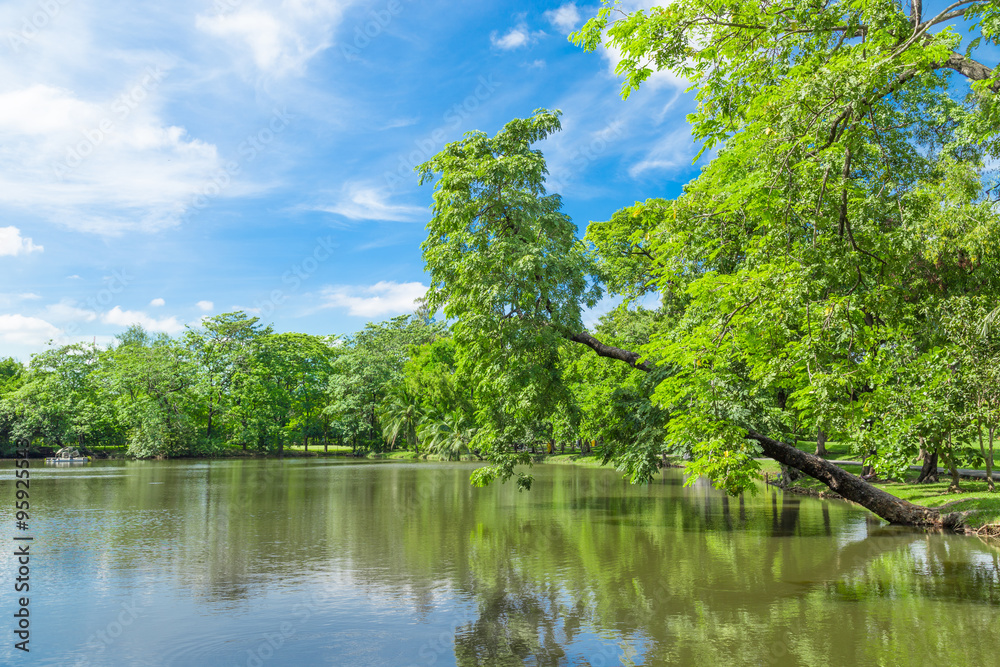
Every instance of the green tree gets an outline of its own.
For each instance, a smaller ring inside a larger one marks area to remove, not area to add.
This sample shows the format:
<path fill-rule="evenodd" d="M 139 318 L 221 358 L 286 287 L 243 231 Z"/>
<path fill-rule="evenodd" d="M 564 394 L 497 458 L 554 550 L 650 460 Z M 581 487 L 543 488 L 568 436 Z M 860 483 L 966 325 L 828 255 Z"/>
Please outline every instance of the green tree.
<path fill-rule="evenodd" d="M 121 433 L 113 413 L 106 409 L 107 398 L 95 372 L 98 368 L 100 351 L 95 345 L 73 344 L 50 349 L 34 355 L 28 369 L 8 376 L 7 391 L 0 409 L 5 415 L 11 437 L 42 441 L 58 448 L 71 443 L 82 447 L 99 444 L 118 444 Z M 16 371 L 8 365 L 8 370 Z"/>
<path fill-rule="evenodd" d="M 474 411 L 472 407 L 472 392 L 467 388 L 460 385 L 457 373 L 456 345 L 453 336 L 443 335 L 430 342 L 411 348 L 408 359 L 403 367 L 405 390 L 419 400 L 420 408 L 423 413 L 443 412 L 459 409 L 471 416 Z"/>
<path fill-rule="evenodd" d="M 592 441 L 602 441 L 601 453 L 605 462 L 613 461 L 618 469 L 635 482 L 649 479 L 658 472 L 661 453 L 666 450 L 666 429 L 669 413 L 651 401 L 651 394 L 666 370 L 661 367 L 647 373 L 637 373 L 618 361 L 598 357 L 580 345 L 567 351 L 569 369 L 566 376 L 581 415 L 568 431 L 576 431 L 579 437 Z M 600 339 L 618 347 L 636 349 L 648 343 L 650 334 L 659 327 L 666 316 L 662 309 L 656 310 L 619 308 L 601 318 L 594 332 Z M 675 447 L 673 453 L 686 456 L 690 450 L 686 447 Z"/>
<path fill-rule="evenodd" d="M 335 356 L 335 338 L 295 333 L 266 333 L 257 339 L 246 364 L 246 370 L 236 377 L 233 415 L 238 424 L 236 440 L 258 451 L 275 451 L 282 457 L 286 445 L 299 440 L 307 450 L 309 438 L 327 438 L 329 431 L 328 421 L 323 413 L 327 385 Z"/>
<path fill-rule="evenodd" d="M 385 445 L 382 428 L 379 422 L 379 407 L 386 395 L 404 384 L 403 369 L 413 347 L 430 341 L 443 333 L 444 326 L 410 315 L 402 315 L 385 322 L 367 324 L 365 329 L 345 339 L 333 366 L 328 385 L 328 396 L 325 414 L 338 425 L 339 431 L 349 434 L 356 451 L 374 450 L 380 452 Z"/>
<path fill-rule="evenodd" d="M 447 460 L 460 460 L 461 456 L 471 452 L 470 445 L 476 437 L 477 427 L 459 410 L 447 413 L 427 416 L 421 423 L 419 431 L 419 437 L 425 444 L 426 450 Z"/>
<path fill-rule="evenodd" d="M 304 450 L 308 450 L 309 438 L 325 438 L 328 432 L 327 419 L 323 413 L 328 384 L 336 357 L 335 348 L 337 338 L 316 336 L 298 333 L 273 334 L 269 339 L 273 353 L 281 354 L 282 360 L 278 365 L 284 372 L 280 383 L 289 394 L 289 433 L 303 443 Z"/>
<path fill-rule="evenodd" d="M 492 139 L 482 132 L 469 132 L 463 140 L 449 144 L 436 156 L 418 167 L 421 183 L 435 181 L 433 216 L 422 248 L 431 283 L 425 302 L 432 311 L 440 308 L 455 321 L 453 328 L 460 381 L 467 382 L 475 398 L 478 427 L 476 446 L 489 454 L 494 464 L 477 472 L 478 483 L 515 476 L 522 487 L 530 486 L 530 477 L 514 471 L 515 464 L 529 462 L 527 452 L 516 452 L 516 445 L 532 426 L 570 400 L 559 366 L 559 348 L 566 338 L 582 331 L 581 306 L 594 305 L 602 292 L 587 278 L 595 270 L 584 245 L 576 237 L 576 227 L 562 211 L 559 196 L 546 194 L 543 180 L 547 172 L 542 154 L 530 146 L 560 128 L 559 113 L 539 110 L 532 118 L 512 120 Z"/>
<path fill-rule="evenodd" d="M 698 111 L 690 117 L 696 138 L 720 153 L 677 201 L 648 203 L 662 214 L 651 238 L 652 271 L 662 292 L 683 285 L 690 300 L 675 330 L 661 332 L 645 349 L 678 369 L 658 387 L 654 398 L 685 417 L 671 419 L 670 439 L 697 443 L 692 469 L 735 491 L 749 483 L 757 450 L 812 475 L 883 516 L 901 522 L 936 521 L 939 517 L 856 484 L 855 480 L 769 436 L 800 422 L 821 428 L 817 415 L 830 412 L 863 452 L 872 427 L 870 395 L 885 378 L 900 340 L 922 355 L 934 347 L 940 331 L 940 300 L 968 290 L 995 290 L 997 233 L 999 224 L 983 183 L 982 158 L 997 152 L 996 74 L 971 57 L 979 45 L 997 38 L 997 7 L 987 2 L 960 3 L 933 17 L 924 17 L 918 2 L 908 15 L 892 2 L 831 3 L 820 11 L 810 5 L 765 6 L 737 2 L 723 7 L 693 0 L 613 18 L 611 2 L 575 38 L 589 50 L 602 41 L 624 54 L 619 67 L 626 95 L 659 68 L 685 75 L 697 91 Z M 980 38 L 959 54 L 960 37 L 950 28 L 930 30 L 958 17 L 979 21 Z M 840 395 L 821 411 L 814 398 L 822 393 Z M 949 85 L 954 71 L 972 81 L 971 87 Z"/>
<path fill-rule="evenodd" d="M 1000 418 L 1000 333 L 995 328 L 982 326 L 989 315 L 991 304 L 985 299 L 963 297 L 951 302 L 946 322 L 947 335 L 954 349 L 957 391 L 964 398 L 965 420 L 974 426 L 973 430 L 986 468 L 986 475 L 989 491 L 995 490 L 992 474 L 994 459 L 994 441 Z"/>
<path fill-rule="evenodd" d="M 572 224 L 558 212 L 558 197 L 544 192 L 545 161 L 530 145 L 558 128 L 558 114 L 541 111 L 531 118 L 513 121 L 492 139 L 473 132 L 419 168 L 422 182 L 440 172 L 424 255 L 432 281 L 427 303 L 456 319 L 455 336 L 462 357 L 485 383 L 501 388 L 486 404 L 495 406 L 533 386 L 557 386 L 552 360 L 561 338 L 642 370 L 664 372 L 651 396 L 670 413 L 665 442 L 693 453 L 689 469 L 734 493 L 752 486 L 761 453 L 812 476 L 885 518 L 902 523 L 939 523 L 940 513 L 900 501 L 839 468 L 782 441 L 783 433 L 833 428 L 867 454 L 880 422 L 867 413 L 902 361 L 896 350 L 912 350 L 917 360 L 941 344 L 943 302 L 966 292 L 996 295 L 1000 224 L 983 167 L 985 158 L 999 156 L 996 72 L 975 59 L 985 43 L 996 43 L 1000 12 L 994 2 L 968 0 L 927 19 L 916 2 L 909 12 L 883 0 L 784 6 L 687 0 L 619 16 L 610 0 L 574 39 L 591 51 L 601 43 L 620 52 L 625 97 L 656 70 L 670 70 L 690 80 L 700 107 L 690 118 L 696 139 L 719 152 L 674 201 L 653 200 L 633 206 L 589 234 L 597 258 L 575 239 Z M 653 281 L 668 313 L 644 346 L 631 350 L 600 341 L 582 329 L 578 311 L 598 295 L 595 278 L 603 278 L 613 290 L 633 300 Z M 959 18 L 975 22 L 980 35 L 963 50 L 959 34 L 944 24 Z M 478 481 L 514 474 L 510 456 L 479 476 Z M 512 408 L 525 419 L 538 404 L 529 390 Z"/>
<path fill-rule="evenodd" d="M 225 313 L 202 320 L 198 328 L 189 328 L 184 337 L 184 342 L 193 354 L 202 371 L 196 389 L 201 398 L 204 424 L 203 433 L 206 440 L 224 442 L 230 438 L 234 429 L 233 410 L 240 397 L 235 390 L 241 376 L 246 375 L 251 359 L 259 346 L 261 337 L 274 333 L 270 326 L 263 326 L 257 317 L 250 317 L 243 311 Z"/>
<path fill-rule="evenodd" d="M 5 397 L 13 392 L 19 385 L 25 369 L 21 363 L 12 357 L 0 359 L 0 452 L 9 453 L 14 450 L 14 438 L 13 431 L 15 419 L 11 406 L 5 401 Z"/>
<path fill-rule="evenodd" d="M 189 350 L 164 334 L 153 338 L 138 325 L 133 325 L 117 339 L 118 345 L 104 353 L 100 371 L 103 383 L 112 399 L 111 403 L 127 431 L 128 454 L 137 458 L 163 458 L 182 455 L 215 453 L 216 447 L 199 433 L 197 411 L 199 403 L 196 389 L 198 368 Z"/>
<path fill-rule="evenodd" d="M 0 359 L 0 396 L 7 393 L 11 389 L 12 389 L 24 373 L 24 367 L 19 361 L 12 357 Z"/>
<path fill-rule="evenodd" d="M 382 426 L 383 434 L 391 449 L 395 447 L 400 437 L 418 453 L 419 449 L 418 427 L 424 416 L 419 399 L 404 388 L 397 388 L 388 394 L 381 405 L 378 416 Z"/>

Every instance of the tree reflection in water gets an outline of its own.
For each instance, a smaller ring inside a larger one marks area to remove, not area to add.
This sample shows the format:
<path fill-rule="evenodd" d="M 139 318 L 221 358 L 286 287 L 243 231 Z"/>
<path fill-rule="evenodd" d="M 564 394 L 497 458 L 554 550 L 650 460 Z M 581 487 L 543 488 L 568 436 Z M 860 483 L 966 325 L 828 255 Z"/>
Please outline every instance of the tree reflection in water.
<path fill-rule="evenodd" d="M 771 493 L 729 499 L 703 483 L 683 488 L 681 474 L 672 470 L 648 487 L 629 487 L 615 472 L 552 466 L 536 467 L 534 489 L 523 494 L 505 484 L 477 490 L 469 485 L 470 466 L 248 461 L 127 465 L 128 475 L 102 476 L 99 470 L 40 486 L 39 509 L 59 536 L 60 548 L 49 555 L 53 568 L 99 581 L 119 576 L 138 587 L 145 572 L 172 581 L 177 594 L 229 613 L 250 614 L 279 584 L 337 591 L 341 581 L 409 614 L 409 625 L 377 630 L 433 645 L 434 664 L 500 665 L 739 664 L 996 664 L 994 648 L 983 638 L 997 635 L 1000 563 L 996 549 L 975 539 L 885 527 L 850 505 Z M 440 638 L 441 616 L 450 615 L 444 643 Z M 318 608 L 311 623 L 337 611 Z M 359 646 L 368 641 L 367 628 L 356 630 Z M 92 507 L 100 509 L 102 521 L 94 523 Z"/>
<path fill-rule="evenodd" d="M 635 498 L 592 496 L 574 499 L 572 507 L 589 512 L 588 526 L 557 522 L 544 528 L 528 514 L 496 515 L 490 528 L 470 536 L 468 590 L 476 597 L 478 617 L 454 633 L 457 665 L 551 665 L 630 664 L 628 654 L 638 654 L 637 664 L 819 664 L 864 662 L 914 664 L 943 659 L 948 664 L 986 664 L 991 650 L 978 644 L 953 655 L 937 638 L 942 628 L 956 628 L 967 641 L 975 638 L 975 624 L 996 628 L 991 607 L 1000 601 L 998 551 L 968 538 L 893 528 L 842 512 L 845 506 L 771 493 L 764 513 L 758 499 L 750 512 L 744 502 L 736 519 L 727 498 L 709 491 L 691 498 L 672 498 L 668 507 Z M 973 603 L 956 616 L 955 608 L 935 601 Z M 912 636 L 912 622 L 935 631 Z M 846 520 L 851 518 L 858 540 L 848 537 Z"/>

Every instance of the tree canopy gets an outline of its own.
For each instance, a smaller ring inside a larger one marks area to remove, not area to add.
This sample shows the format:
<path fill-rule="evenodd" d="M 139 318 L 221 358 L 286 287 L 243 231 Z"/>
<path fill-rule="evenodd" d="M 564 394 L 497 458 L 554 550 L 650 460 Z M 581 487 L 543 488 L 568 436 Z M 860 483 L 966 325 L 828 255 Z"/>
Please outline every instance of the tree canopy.
<path fill-rule="evenodd" d="M 581 241 L 560 209 L 559 196 L 546 191 L 544 157 L 530 146 L 559 128 L 559 113 L 545 110 L 507 124 L 494 138 L 472 132 L 418 168 L 423 182 L 439 174 L 424 255 L 432 281 L 427 303 L 454 319 L 458 357 L 476 369 L 477 386 L 502 388 L 477 394 L 488 408 L 530 421 L 531 409 L 555 410 L 563 380 L 559 352 L 571 342 L 654 375 L 650 399 L 670 417 L 661 420 L 662 444 L 693 457 L 687 468 L 734 493 L 752 487 L 761 454 L 808 473 L 891 521 L 937 523 L 938 513 L 904 503 L 786 441 L 821 430 L 850 441 L 883 472 L 897 470 L 917 453 L 919 437 L 944 454 L 973 424 L 964 392 L 935 404 L 948 418 L 918 424 L 928 409 L 925 386 L 958 386 L 961 328 L 949 327 L 958 299 L 978 298 L 980 318 L 998 303 L 1000 235 L 996 174 L 987 167 L 998 156 L 997 73 L 983 62 L 997 43 L 1000 9 L 994 2 L 959 1 L 931 16 L 917 0 L 908 7 L 886 1 L 787 3 L 680 1 L 627 14 L 610 0 L 572 39 L 589 51 L 602 45 L 622 55 L 617 68 L 626 98 L 658 70 L 689 80 L 698 108 L 688 119 L 694 136 L 713 159 L 677 198 L 636 202 L 606 221 L 592 223 Z M 641 341 L 594 335 L 580 324 L 580 309 L 593 305 L 603 288 L 625 299 L 618 320 L 648 318 Z M 493 466 L 480 480 L 513 475 L 512 458 L 504 453 L 514 439 L 493 428 Z M 648 479 L 652 469 L 617 437 L 616 460 L 638 480 Z M 628 305 L 651 290 L 662 297 L 653 317 L 628 311 Z"/>

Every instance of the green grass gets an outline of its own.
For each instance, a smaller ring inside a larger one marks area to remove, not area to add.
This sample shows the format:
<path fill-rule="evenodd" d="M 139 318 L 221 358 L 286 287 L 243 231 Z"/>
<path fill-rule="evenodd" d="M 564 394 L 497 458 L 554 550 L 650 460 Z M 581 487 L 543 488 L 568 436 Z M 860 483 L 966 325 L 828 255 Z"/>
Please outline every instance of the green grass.
<path fill-rule="evenodd" d="M 850 444 L 832 441 L 828 441 L 825 446 L 827 453 L 825 457 L 830 460 L 848 460 L 856 457 L 851 452 Z M 799 441 L 795 444 L 798 448 L 809 453 L 815 453 L 816 445 L 816 441 Z"/>
<path fill-rule="evenodd" d="M 334 455 L 350 454 L 352 450 L 350 446 L 346 445 L 342 446 L 334 445 L 329 445 L 328 451 L 325 451 L 323 445 L 310 445 L 308 451 L 309 454 L 323 455 L 327 453 Z M 284 448 L 286 452 L 291 451 L 293 452 L 306 453 L 305 447 L 298 445 L 288 445 Z"/>
<path fill-rule="evenodd" d="M 975 529 L 988 525 L 1000 525 L 1000 492 L 989 493 L 986 480 L 961 479 L 961 492 L 950 491 L 951 477 L 935 483 L 915 483 L 917 473 L 912 470 L 906 481 L 875 482 L 875 486 L 899 498 L 918 505 L 938 509 L 943 512 L 967 512 L 964 522 L 967 527 Z M 827 487 L 816 480 L 807 477 L 796 480 L 795 486 L 801 488 L 814 491 L 828 491 Z M 775 461 L 762 462 L 762 469 L 772 473 L 779 471 L 780 467 Z M 842 468 L 854 474 L 860 474 L 861 466 L 843 464 Z"/>
<path fill-rule="evenodd" d="M 392 460 L 419 460 L 422 455 L 412 451 L 402 450 L 395 451 L 382 453 L 383 454 L 378 458 L 382 458 Z"/>
<path fill-rule="evenodd" d="M 919 484 L 896 482 L 889 482 L 875 485 L 900 498 L 916 504 L 939 509 L 944 512 L 968 512 L 965 522 L 968 527 L 977 528 L 989 524 L 1000 524 L 1000 493 L 989 493 L 986 481 L 961 479 L 961 492 L 949 491 L 950 479 L 943 482 Z"/>
<path fill-rule="evenodd" d="M 556 454 L 540 457 L 539 461 L 545 463 L 567 465 L 573 465 L 596 468 L 605 467 L 612 467 L 611 465 L 605 466 L 600 455 L 592 452 L 588 453 L 577 453 Z"/>

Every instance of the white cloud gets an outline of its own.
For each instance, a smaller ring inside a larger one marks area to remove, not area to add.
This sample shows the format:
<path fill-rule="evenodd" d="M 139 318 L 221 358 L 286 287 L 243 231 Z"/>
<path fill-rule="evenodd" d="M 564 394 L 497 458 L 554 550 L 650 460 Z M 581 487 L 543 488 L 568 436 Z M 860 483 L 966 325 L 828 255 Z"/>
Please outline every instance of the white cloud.
<path fill-rule="evenodd" d="M 575 2 L 565 4 L 554 10 L 545 11 L 544 15 L 547 20 L 563 34 L 567 35 L 575 30 L 581 19 L 580 11 L 576 6 Z"/>
<path fill-rule="evenodd" d="M 41 346 L 48 340 L 56 338 L 60 335 L 61 330 L 45 320 L 34 317 L 29 317 L 17 314 L 0 315 L 0 342 L 14 345 Z"/>
<path fill-rule="evenodd" d="M 41 298 L 40 296 L 34 293 L 6 293 L 0 292 L 0 306 L 7 306 L 24 301 L 31 300 L 36 300 Z"/>
<path fill-rule="evenodd" d="M 490 35 L 490 41 L 493 46 L 502 50 L 514 50 L 532 44 L 540 37 L 545 35 L 544 31 L 531 32 L 524 21 L 522 21 L 501 36 L 498 31 L 493 31 Z"/>
<path fill-rule="evenodd" d="M 577 96 L 560 102 L 560 108 L 567 109 L 567 118 L 563 125 L 564 131 L 546 141 L 545 155 L 548 159 L 549 175 L 546 180 L 546 187 L 551 191 L 565 194 L 571 191 L 575 183 L 586 180 L 586 173 L 602 162 L 620 160 L 625 147 L 640 144 L 635 137 L 630 135 L 630 129 L 635 126 L 629 122 L 629 114 L 633 113 L 631 108 L 602 108 L 598 102 Z"/>
<path fill-rule="evenodd" d="M 387 195 L 378 188 L 356 183 L 346 183 L 343 189 L 339 201 L 332 205 L 317 207 L 317 210 L 337 214 L 352 220 L 372 220 L 402 222 L 421 221 L 430 216 L 426 207 L 394 204 L 389 203 Z"/>
<path fill-rule="evenodd" d="M 0 292 L 0 304 L 5 305 L 27 300 L 37 300 L 42 298 L 39 295 L 32 292 L 18 293 L 8 293 Z"/>
<path fill-rule="evenodd" d="M 664 136 L 652 146 L 640 160 L 628 168 L 628 174 L 635 179 L 647 171 L 658 170 L 670 171 L 690 167 L 697 152 L 696 146 L 687 127 L 682 127 Z"/>
<path fill-rule="evenodd" d="M 498 37 L 498 34 L 495 30 L 490 36 L 491 42 L 494 46 L 503 50 L 512 50 L 527 45 L 530 37 L 528 32 L 522 25 L 511 29 L 503 37 Z"/>
<path fill-rule="evenodd" d="M 29 254 L 33 252 L 43 252 L 44 246 L 34 244 L 31 238 L 22 238 L 18 227 L 10 226 L 6 227 L 0 227 L 0 256 L 8 255 L 13 256 L 21 254 Z"/>
<path fill-rule="evenodd" d="M 386 130 L 401 128 L 412 126 L 419 122 L 420 117 L 414 116 L 415 117 L 399 118 L 391 120 L 380 129 Z"/>
<path fill-rule="evenodd" d="M 426 286 L 418 282 L 399 283 L 392 281 L 382 281 L 370 286 L 335 285 L 324 288 L 322 294 L 324 299 L 323 308 L 346 308 L 350 316 L 375 317 L 391 314 L 399 314 L 416 310 L 416 300 L 423 297 L 427 290 Z"/>
<path fill-rule="evenodd" d="M 205 312 L 210 311 L 214 309 L 214 302 L 206 300 L 201 300 L 196 303 L 196 306 L 201 310 Z"/>
<path fill-rule="evenodd" d="M 656 177 L 684 177 L 692 170 L 692 161 L 698 150 L 686 124 L 677 124 L 693 106 L 693 98 L 679 90 L 644 91 L 624 103 L 609 89 L 614 85 L 603 73 L 599 73 L 587 84 L 578 86 L 568 95 L 552 105 L 564 110 L 563 130 L 545 140 L 541 147 L 546 157 L 550 174 L 546 181 L 546 187 L 565 196 L 585 198 L 612 194 L 612 188 L 595 182 L 591 176 L 601 169 L 614 168 L 623 179 L 626 175 L 632 178 L 657 171 Z"/>
<path fill-rule="evenodd" d="M 157 333 L 161 332 L 173 335 L 179 333 L 184 330 L 184 325 L 174 317 L 154 318 L 141 311 L 134 311 L 122 310 L 119 305 L 101 316 L 102 323 L 127 327 L 137 323 L 147 331 Z"/>
<path fill-rule="evenodd" d="M 94 310 L 81 308 L 77 306 L 77 302 L 71 299 L 64 299 L 57 303 L 46 306 L 46 313 L 49 318 L 58 322 L 90 322 L 97 319 L 97 314 Z"/>
<path fill-rule="evenodd" d="M 162 298 L 155 298 L 148 304 L 152 307 L 161 307 L 165 305 L 165 300 Z"/>
<path fill-rule="evenodd" d="M 216 146 L 188 137 L 184 128 L 166 124 L 158 115 L 159 98 L 157 88 L 168 72 L 148 66 L 125 88 L 89 101 L 67 89 L 38 83 L 6 89 L 0 83 L 0 169 L 0 204 L 37 214 L 73 229 L 115 235 L 127 229 L 156 230 L 176 224 L 196 193 L 221 168 Z"/>
<path fill-rule="evenodd" d="M 311 58 L 331 46 L 333 30 L 340 21 L 343 11 L 350 3 L 336 0 L 284 0 L 278 8 L 267 2 L 246 3 L 236 11 L 212 16 L 199 15 L 196 19 L 196 27 L 206 33 L 248 51 L 255 67 L 266 74 L 277 76 L 302 73 Z"/>

